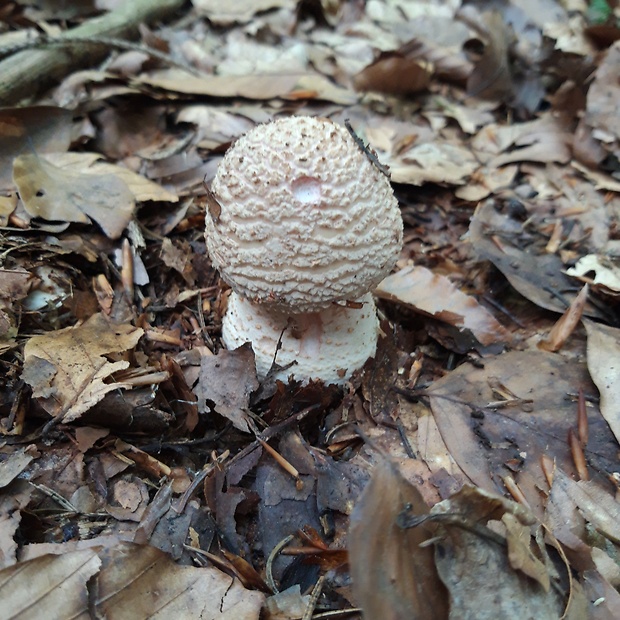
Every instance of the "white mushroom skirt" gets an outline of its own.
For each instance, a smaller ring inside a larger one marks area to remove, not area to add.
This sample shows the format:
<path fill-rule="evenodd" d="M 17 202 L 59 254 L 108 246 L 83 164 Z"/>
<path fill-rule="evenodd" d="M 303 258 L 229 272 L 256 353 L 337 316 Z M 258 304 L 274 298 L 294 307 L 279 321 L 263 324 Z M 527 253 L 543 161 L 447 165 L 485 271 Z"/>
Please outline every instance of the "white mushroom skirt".
<path fill-rule="evenodd" d="M 234 349 L 247 342 L 251 343 L 255 354 L 257 373 L 260 380 L 265 378 L 274 361 L 280 366 L 293 365 L 276 373 L 276 378 L 286 381 L 291 374 L 298 380 L 305 382 L 311 379 L 319 379 L 328 384 L 344 384 L 354 371 L 362 367 L 369 358 L 375 356 L 379 327 L 379 323 L 373 298 L 370 293 L 347 305 L 333 304 L 322 311 L 297 314 L 274 313 L 273 309 L 252 302 L 232 291 L 228 303 L 228 307 L 222 323 L 222 339 L 227 349 Z M 281 349 L 276 349 L 281 337 Z"/>

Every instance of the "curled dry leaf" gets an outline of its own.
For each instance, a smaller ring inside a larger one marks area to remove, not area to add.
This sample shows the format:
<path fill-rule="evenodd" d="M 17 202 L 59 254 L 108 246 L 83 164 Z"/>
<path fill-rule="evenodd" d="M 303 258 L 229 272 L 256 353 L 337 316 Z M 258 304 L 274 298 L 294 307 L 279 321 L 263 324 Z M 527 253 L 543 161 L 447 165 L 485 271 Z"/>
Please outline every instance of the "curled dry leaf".
<path fill-rule="evenodd" d="M 245 432 L 249 431 L 246 419 L 249 403 L 250 394 L 259 387 L 254 359 L 254 353 L 249 343 L 231 351 L 222 349 L 217 356 L 207 355 L 201 357 L 200 373 L 198 383 L 194 390 L 198 400 L 198 410 L 203 413 L 207 410 L 207 401 L 213 403 L 216 412 L 232 421 L 235 427 Z"/>
<path fill-rule="evenodd" d="M 417 311 L 428 315 L 461 329 L 468 329 L 483 346 L 511 341 L 511 335 L 490 313 L 473 298 L 461 292 L 447 277 L 435 274 L 423 267 L 407 267 L 385 278 L 376 289 L 375 293 L 378 297 L 403 304 Z"/>
<path fill-rule="evenodd" d="M 617 406 L 620 401 L 620 329 L 593 322 L 588 320 L 583 320 L 587 333 L 587 363 L 590 374 L 600 393 L 600 403 L 601 413 L 609 425 L 616 438 L 620 443 L 620 411 Z"/>
<path fill-rule="evenodd" d="M 41 157 L 31 154 L 18 156 L 14 161 L 13 176 L 26 210 L 31 216 L 49 220 L 65 222 L 90 223 L 91 218 L 99 224 L 106 235 L 114 239 L 118 238 L 130 221 L 133 214 L 135 203 L 134 197 L 124 181 L 114 174 L 88 175 L 64 170 L 46 161 Z"/>
<path fill-rule="evenodd" d="M 47 412 L 54 416 L 60 416 L 65 423 L 74 420 L 98 402 L 109 392 L 124 386 L 115 382 L 105 383 L 112 374 L 129 366 L 129 362 L 124 360 L 113 362 L 108 361 L 105 356 L 109 354 L 127 351 L 135 346 L 143 333 L 142 329 L 129 325 L 114 325 L 101 314 L 95 314 L 84 324 L 33 337 L 26 343 L 24 354 L 25 359 L 22 379 L 33 388 L 33 395 Z"/>

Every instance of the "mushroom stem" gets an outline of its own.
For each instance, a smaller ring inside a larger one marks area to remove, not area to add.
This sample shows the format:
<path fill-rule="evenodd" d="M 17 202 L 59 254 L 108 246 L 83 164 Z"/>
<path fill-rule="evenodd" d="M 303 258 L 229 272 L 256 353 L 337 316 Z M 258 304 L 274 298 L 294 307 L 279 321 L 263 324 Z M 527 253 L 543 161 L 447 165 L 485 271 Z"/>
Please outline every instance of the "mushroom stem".
<path fill-rule="evenodd" d="M 234 349 L 250 341 L 255 352 L 257 372 L 260 380 L 264 379 L 271 367 L 274 360 L 280 366 L 294 365 L 275 374 L 275 378 L 286 381 L 291 374 L 306 382 L 311 379 L 319 379 L 325 382 L 341 385 L 376 352 L 379 324 L 372 294 L 366 294 L 352 307 L 336 304 L 317 312 L 289 313 L 275 310 L 264 305 L 253 303 L 232 291 L 228 303 L 228 308 L 222 322 L 222 339 L 227 349 Z M 278 350 L 279 340 L 282 346 Z"/>

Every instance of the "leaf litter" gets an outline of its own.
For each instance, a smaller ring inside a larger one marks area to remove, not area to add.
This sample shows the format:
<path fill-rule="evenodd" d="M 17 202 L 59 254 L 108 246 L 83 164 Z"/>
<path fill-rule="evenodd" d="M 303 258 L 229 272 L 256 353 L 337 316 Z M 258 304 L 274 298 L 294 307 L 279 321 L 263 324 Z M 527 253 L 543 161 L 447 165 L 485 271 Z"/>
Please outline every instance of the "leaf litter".
<path fill-rule="evenodd" d="M 483 3 L 381 0 L 366 3 L 285 1 L 229 3 L 204 0 L 171 15 L 152 31 L 142 25 L 136 50 L 112 45 L 107 62 L 81 70 L 68 66 L 51 91 L 34 92 L 24 102 L 0 90 L 0 322 L 0 564 L 4 615 L 26 617 L 41 609 L 57 616 L 271 618 L 339 617 L 492 618 L 606 618 L 620 615 L 618 543 L 618 367 L 617 275 L 620 184 L 617 113 L 618 25 L 611 7 L 513 1 L 491 10 Z M 203 234 L 209 183 L 227 146 L 255 124 L 291 114 L 311 114 L 348 122 L 379 167 L 389 172 L 405 221 L 405 244 L 396 270 L 377 287 L 383 334 L 376 356 L 342 389 L 257 380 L 250 347 L 227 351 L 220 345 L 221 321 L 228 293 L 206 256 Z M 67 11 L 56 3 L 12 3 L 0 17 L 2 65 L 37 50 L 33 27 L 60 34 L 90 20 L 94 9 Z"/>

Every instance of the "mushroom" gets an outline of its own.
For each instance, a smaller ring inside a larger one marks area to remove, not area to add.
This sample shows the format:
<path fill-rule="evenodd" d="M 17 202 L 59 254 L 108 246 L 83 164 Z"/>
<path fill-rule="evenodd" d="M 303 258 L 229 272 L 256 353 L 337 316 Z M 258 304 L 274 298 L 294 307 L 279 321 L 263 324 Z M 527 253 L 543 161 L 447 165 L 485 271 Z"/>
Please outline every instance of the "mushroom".
<path fill-rule="evenodd" d="M 291 117 L 256 126 L 234 143 L 224 156 L 212 184 L 211 208 L 206 220 L 206 246 L 213 264 L 233 290 L 223 322 L 223 342 L 229 349 L 250 340 L 254 349 L 259 377 L 264 377 L 274 359 L 281 365 L 296 362 L 290 369 L 282 371 L 281 379 L 292 373 L 299 380 L 318 378 L 330 383 L 342 383 L 375 352 L 379 327 L 374 302 L 369 292 L 391 271 L 401 250 L 403 229 L 401 215 L 389 181 L 373 158 L 369 158 L 348 130 L 325 118 Z M 281 336 L 281 350 L 275 351 Z"/>

